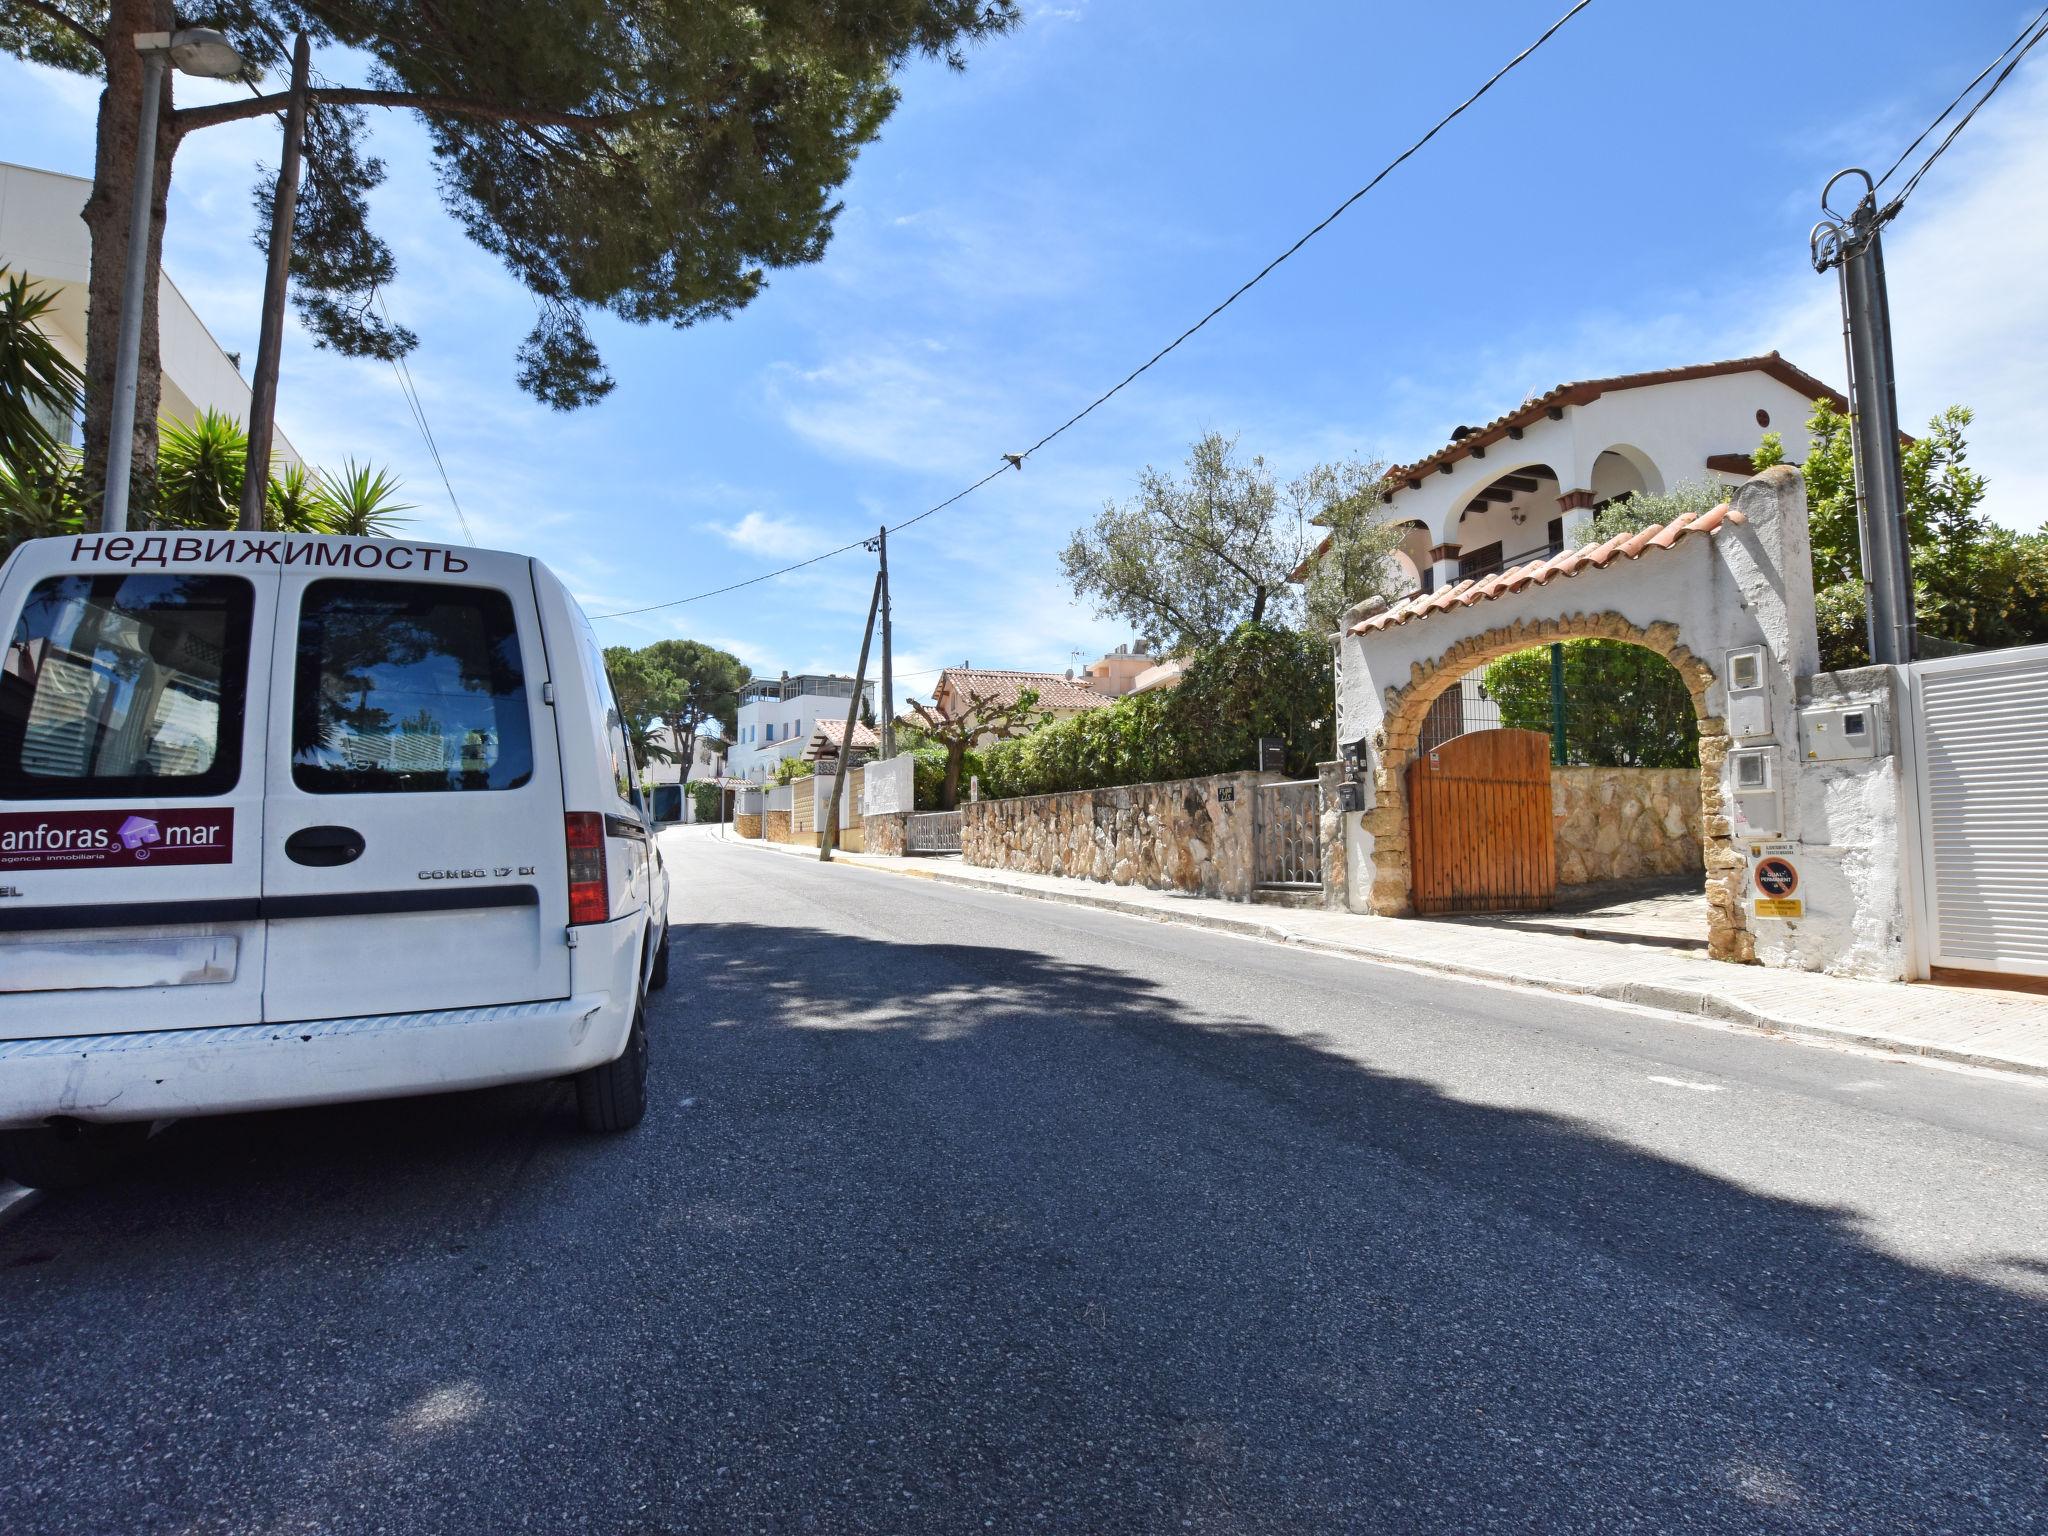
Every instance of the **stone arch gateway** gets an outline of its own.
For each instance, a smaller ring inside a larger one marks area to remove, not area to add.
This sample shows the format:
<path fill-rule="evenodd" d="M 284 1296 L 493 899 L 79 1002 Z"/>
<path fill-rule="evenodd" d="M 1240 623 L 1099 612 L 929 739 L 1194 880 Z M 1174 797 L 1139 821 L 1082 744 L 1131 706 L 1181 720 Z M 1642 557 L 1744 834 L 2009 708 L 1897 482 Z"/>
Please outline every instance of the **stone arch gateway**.
<path fill-rule="evenodd" d="M 1346 898 L 1354 910 L 1406 916 L 1413 906 L 1405 775 L 1431 704 L 1473 668 L 1503 654 L 1568 638 L 1600 638 L 1642 645 L 1673 664 L 1692 698 L 1700 734 L 1700 786 L 1710 953 L 1717 959 L 1747 963 L 1759 957 L 1742 898 L 1747 867 L 1737 840 L 1761 826 L 1753 800 L 1736 794 L 1728 766 L 1732 747 L 1772 752 L 1764 737 L 1753 747 L 1730 736 L 1727 683 L 1731 656 L 1755 657 L 1759 705 L 1746 710 L 1744 729 L 1756 738 L 1755 719 L 1788 723 L 1796 712 L 1795 682 L 1816 670 L 1817 652 L 1803 484 L 1796 471 L 1781 466 L 1751 480 L 1722 508 L 1422 595 L 1354 610 L 1337 640 L 1338 741 L 1357 745 L 1366 809 L 1346 818 Z"/>

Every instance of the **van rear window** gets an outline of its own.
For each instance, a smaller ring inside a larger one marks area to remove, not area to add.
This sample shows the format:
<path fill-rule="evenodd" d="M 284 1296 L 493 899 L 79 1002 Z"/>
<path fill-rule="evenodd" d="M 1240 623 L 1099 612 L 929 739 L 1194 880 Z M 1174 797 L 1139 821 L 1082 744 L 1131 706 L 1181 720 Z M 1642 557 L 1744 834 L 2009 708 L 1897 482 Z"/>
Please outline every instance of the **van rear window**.
<path fill-rule="evenodd" d="M 0 666 L 0 795 L 23 800 L 203 796 L 231 791 L 239 777 L 243 707 L 254 591 L 245 579 L 215 575 L 140 574 L 48 577 L 31 588 Z"/>
<path fill-rule="evenodd" d="M 507 594 L 491 589 L 396 581 L 329 580 L 311 583 L 303 594 L 299 618 L 293 715 L 292 770 L 296 786 L 312 793 L 377 793 L 512 789 L 528 782 L 533 770 L 533 753 L 522 661 L 512 606 Z"/>

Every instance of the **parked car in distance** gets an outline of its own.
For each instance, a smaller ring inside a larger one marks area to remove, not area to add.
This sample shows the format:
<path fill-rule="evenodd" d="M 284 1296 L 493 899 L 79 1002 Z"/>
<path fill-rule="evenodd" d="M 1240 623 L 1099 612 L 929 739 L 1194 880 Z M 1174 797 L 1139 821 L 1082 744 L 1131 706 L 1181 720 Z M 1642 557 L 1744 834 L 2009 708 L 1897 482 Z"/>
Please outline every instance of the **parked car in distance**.
<path fill-rule="evenodd" d="M 571 1075 L 583 1124 L 594 1132 L 630 1129 L 646 1103 L 645 993 L 666 983 L 668 875 L 636 794 L 639 776 L 591 627 L 562 581 L 530 556 L 423 543 L 302 535 L 153 533 L 50 538 L 21 544 L 0 570 L 0 1166 L 26 1184 L 78 1181 L 158 1119 L 412 1095 Z"/>

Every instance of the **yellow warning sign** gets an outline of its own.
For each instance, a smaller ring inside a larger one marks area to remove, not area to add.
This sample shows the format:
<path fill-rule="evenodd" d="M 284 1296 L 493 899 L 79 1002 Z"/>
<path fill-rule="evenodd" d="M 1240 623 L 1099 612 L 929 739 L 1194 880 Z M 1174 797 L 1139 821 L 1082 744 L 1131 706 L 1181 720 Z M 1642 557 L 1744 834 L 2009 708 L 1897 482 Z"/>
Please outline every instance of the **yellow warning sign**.
<path fill-rule="evenodd" d="M 1761 917 L 1790 919 L 1803 917 L 1803 900 L 1795 898 L 1758 898 L 1754 904 L 1756 916 Z"/>

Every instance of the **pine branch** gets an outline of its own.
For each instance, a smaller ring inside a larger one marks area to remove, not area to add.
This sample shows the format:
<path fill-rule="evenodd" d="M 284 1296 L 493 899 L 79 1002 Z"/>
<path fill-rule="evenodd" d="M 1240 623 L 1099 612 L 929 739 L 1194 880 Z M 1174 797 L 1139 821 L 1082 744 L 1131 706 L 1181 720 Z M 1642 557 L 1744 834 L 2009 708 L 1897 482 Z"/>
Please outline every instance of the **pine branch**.
<path fill-rule="evenodd" d="M 566 112 L 459 96 L 359 88 L 325 87 L 308 90 L 309 103 L 338 106 L 377 106 L 487 119 L 539 127 L 565 127 L 581 132 L 596 132 L 625 125 L 633 119 L 665 111 L 665 104 L 654 104 L 624 112 L 596 113 Z M 176 110 L 171 117 L 179 133 L 285 111 L 289 103 L 289 92 L 279 93 Z"/>
<path fill-rule="evenodd" d="M 94 32 L 81 21 L 45 0 L 16 0 L 24 8 L 49 20 L 70 31 L 104 56 L 107 51 L 103 35 Z"/>

